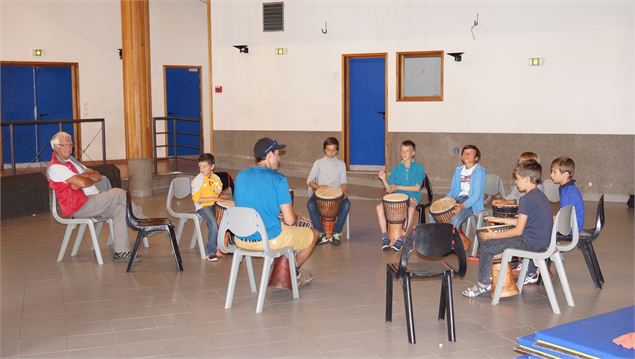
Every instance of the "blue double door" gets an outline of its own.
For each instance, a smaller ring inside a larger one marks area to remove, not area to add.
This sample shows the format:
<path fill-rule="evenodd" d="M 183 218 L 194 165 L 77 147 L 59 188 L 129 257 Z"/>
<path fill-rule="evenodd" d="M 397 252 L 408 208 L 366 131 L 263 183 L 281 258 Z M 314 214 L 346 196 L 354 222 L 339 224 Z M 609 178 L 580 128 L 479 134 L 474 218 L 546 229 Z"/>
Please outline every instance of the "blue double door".
<path fill-rule="evenodd" d="M 165 80 L 166 110 L 168 118 L 179 117 L 198 119 L 198 122 L 181 121 L 177 121 L 175 126 L 172 120 L 168 120 L 167 130 L 168 156 L 174 156 L 174 140 L 176 137 L 176 152 L 177 156 L 191 155 L 199 155 L 202 151 L 200 137 L 202 129 L 201 90 L 201 86 L 200 67 L 179 67 L 165 66 Z"/>
<path fill-rule="evenodd" d="M 348 131 L 349 150 L 348 157 L 350 170 L 373 171 L 384 168 L 386 155 L 385 148 L 386 144 L 385 135 L 386 131 L 385 110 L 385 56 L 371 56 L 367 57 L 347 57 L 347 81 Z"/>
<path fill-rule="evenodd" d="M 14 146 L 15 162 L 20 163 L 49 162 L 51 156 L 50 137 L 60 129 L 59 125 L 53 120 L 70 120 L 74 118 L 73 107 L 72 65 L 9 65 L 1 64 L 0 69 L 0 108 L 2 122 L 17 121 L 38 121 L 36 125 L 26 125 L 14 126 L 13 141 Z M 11 141 L 10 130 L 9 126 L 2 126 L 3 163 L 11 164 Z M 63 130 L 73 135 L 73 124 L 62 125 Z"/>

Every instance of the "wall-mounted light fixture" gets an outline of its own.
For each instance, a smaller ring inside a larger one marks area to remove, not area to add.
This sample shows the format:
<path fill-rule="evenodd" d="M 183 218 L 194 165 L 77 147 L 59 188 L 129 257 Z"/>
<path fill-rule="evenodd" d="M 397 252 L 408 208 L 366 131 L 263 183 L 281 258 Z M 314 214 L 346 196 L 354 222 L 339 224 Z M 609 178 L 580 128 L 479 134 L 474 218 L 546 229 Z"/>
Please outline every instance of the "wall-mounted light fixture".
<path fill-rule="evenodd" d="M 452 56 L 456 62 L 461 62 L 462 60 L 462 55 L 465 53 L 463 52 L 455 52 L 451 53 L 447 53 L 447 55 Z"/>
<path fill-rule="evenodd" d="M 237 48 L 238 49 L 240 53 L 249 53 L 248 45 L 234 45 L 233 47 Z"/>

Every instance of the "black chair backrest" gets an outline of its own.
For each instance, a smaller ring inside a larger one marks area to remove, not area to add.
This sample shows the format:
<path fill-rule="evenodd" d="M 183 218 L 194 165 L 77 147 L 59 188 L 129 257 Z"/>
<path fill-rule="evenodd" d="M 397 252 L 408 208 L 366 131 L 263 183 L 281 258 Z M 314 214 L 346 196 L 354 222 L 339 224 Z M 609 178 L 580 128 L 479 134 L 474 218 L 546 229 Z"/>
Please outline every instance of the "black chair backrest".
<path fill-rule="evenodd" d="M 432 202 L 433 197 L 433 193 L 431 187 L 431 185 L 428 174 L 426 174 L 424 179 L 422 185 L 426 190 L 427 194 L 427 202 L 430 203 Z"/>
<path fill-rule="evenodd" d="M 215 172 L 215 173 L 221 180 L 223 186 L 223 190 L 229 187 L 231 189 L 232 195 L 234 192 L 234 182 L 231 176 L 228 172 Z"/>
<path fill-rule="evenodd" d="M 428 224 L 419 224 L 412 229 L 409 233 L 403 248 L 400 263 L 400 269 L 406 270 L 407 266 L 408 258 L 413 250 L 423 257 L 444 257 L 455 254 L 458 259 L 459 269 L 455 271 L 459 276 L 463 276 L 467 268 L 466 254 L 461 240 L 457 233 L 453 230 L 453 226 L 448 223 L 432 223 Z"/>
<path fill-rule="evenodd" d="M 129 191 L 126 191 L 126 222 L 130 228 L 134 230 L 139 231 L 143 230 L 143 228 L 139 223 L 139 218 L 136 217 L 133 212 L 132 207 L 132 203 L 131 196 Z"/>

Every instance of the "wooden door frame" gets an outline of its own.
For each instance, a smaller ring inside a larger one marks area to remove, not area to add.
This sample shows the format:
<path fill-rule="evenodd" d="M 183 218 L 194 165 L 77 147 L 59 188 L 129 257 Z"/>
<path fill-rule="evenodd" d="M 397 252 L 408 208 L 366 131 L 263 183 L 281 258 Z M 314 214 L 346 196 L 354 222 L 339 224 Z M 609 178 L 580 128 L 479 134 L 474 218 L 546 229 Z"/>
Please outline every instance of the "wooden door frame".
<path fill-rule="evenodd" d="M 55 62 L 33 61 L 0 61 L 0 65 L 7 66 L 31 66 L 54 67 L 70 67 L 71 73 L 72 99 L 73 120 L 78 119 L 80 112 L 79 83 L 79 67 L 78 62 Z M 82 161 L 81 142 L 81 126 L 77 123 L 73 125 L 74 136 L 73 140 L 74 144 L 74 151 L 78 160 Z M 0 129 L 0 171 L 4 171 L 2 133 L 1 126 Z"/>
<path fill-rule="evenodd" d="M 385 168 L 388 163 L 388 113 L 388 52 L 381 52 L 379 53 L 366 53 L 342 54 L 342 139 L 344 152 L 343 157 L 348 171 L 350 171 L 350 120 L 349 67 L 349 60 L 357 58 L 383 58 L 385 67 L 384 72 L 385 94 L 384 92 L 385 112 L 384 118 L 385 126 L 384 142 L 385 152 Z"/>
<path fill-rule="evenodd" d="M 200 124 L 201 128 L 200 131 L 204 134 L 203 111 L 203 89 L 202 66 L 198 65 L 163 65 L 163 83 L 164 105 L 164 116 L 168 118 L 167 109 L 167 82 L 166 73 L 168 68 L 197 68 L 199 76 L 199 90 L 200 101 L 199 112 L 201 120 Z M 165 157 L 161 158 L 169 158 L 169 151 L 168 147 L 165 147 Z M 168 145 L 168 134 L 166 133 L 164 136 L 165 144 Z M 167 121 L 165 123 L 165 131 L 167 132 L 167 126 L 168 128 Z M 201 148 L 201 151 L 205 153 L 204 148 Z M 176 156 L 176 151 L 174 155 Z"/>

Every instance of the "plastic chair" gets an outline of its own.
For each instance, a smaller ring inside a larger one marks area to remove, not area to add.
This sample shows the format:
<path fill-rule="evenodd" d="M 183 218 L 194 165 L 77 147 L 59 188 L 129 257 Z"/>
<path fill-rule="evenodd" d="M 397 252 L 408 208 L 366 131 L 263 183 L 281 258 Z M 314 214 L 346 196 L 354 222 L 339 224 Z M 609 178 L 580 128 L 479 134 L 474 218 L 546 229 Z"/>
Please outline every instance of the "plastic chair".
<path fill-rule="evenodd" d="M 604 280 L 592 242 L 593 241 L 600 236 L 601 232 L 605 225 L 604 202 L 604 193 L 599 198 L 596 214 L 595 228 L 585 229 L 580 233 L 579 238 L 578 247 L 582 250 L 585 260 L 593 281 L 596 287 L 601 289 L 604 282 Z M 563 241 L 568 241 L 572 240 L 571 236 L 558 236 L 558 240 Z"/>
<path fill-rule="evenodd" d="M 467 237 L 472 239 L 471 252 L 470 256 L 474 257 L 478 255 L 479 242 L 477 234 L 478 229 L 484 226 L 484 217 L 487 215 L 487 211 L 483 211 L 471 216 L 466 222 L 465 227 L 465 232 Z"/>
<path fill-rule="evenodd" d="M 498 283 L 504 283 L 507 267 L 507 263 L 515 256 L 523 259 L 520 274 L 517 281 L 517 287 L 521 293 L 525 277 L 529 263 L 532 259 L 540 271 L 543 282 L 554 314 L 561 314 L 547 265 L 546 260 L 549 259 L 555 263 L 557 272 L 569 307 L 575 305 L 573 299 L 559 248 L 569 250 L 574 247 L 557 245 L 557 233 L 572 233 L 573 240 L 577 242 L 578 232 L 577 222 L 573 206 L 567 206 L 560 209 L 556 216 L 552 230 L 551 239 L 548 248 L 542 252 L 535 252 L 524 250 L 508 248 L 503 252 L 499 274 Z M 495 289 L 492 301 L 492 305 L 498 304 L 503 286 L 499 285 Z"/>
<path fill-rule="evenodd" d="M 493 198 L 497 195 L 500 195 L 503 199 L 505 196 L 505 190 L 503 182 L 500 176 L 493 174 L 486 174 L 486 182 L 484 194 L 485 194 L 485 204 L 490 203 Z"/>
<path fill-rule="evenodd" d="M 133 264 L 142 240 L 152 233 L 157 232 L 166 232 L 170 238 L 173 252 L 178 270 L 183 271 L 182 261 L 174 230 L 174 226 L 168 218 L 147 218 L 141 219 L 136 217 L 132 210 L 132 202 L 129 191 L 126 191 L 127 202 L 126 205 L 126 222 L 130 228 L 138 232 L 126 272 L 131 272 Z"/>
<path fill-rule="evenodd" d="M 558 202 L 560 201 L 559 190 L 559 185 L 555 184 L 551 179 L 547 179 L 543 181 L 543 191 L 546 196 L 550 202 Z"/>
<path fill-rule="evenodd" d="M 256 289 L 253 271 L 252 257 L 262 257 L 264 261 L 257 302 L 256 313 L 262 313 L 266 292 L 271 273 L 272 265 L 275 259 L 281 256 L 286 256 L 289 262 L 293 299 L 299 299 L 298 283 L 293 279 L 297 278 L 295 255 L 293 248 L 289 247 L 274 250 L 270 248 L 266 228 L 259 214 L 253 208 L 239 207 L 227 208 L 221 221 L 218 238 L 218 248 L 225 253 L 233 253 L 232 264 L 226 298 L 225 309 L 231 309 L 240 264 L 244 256 L 246 263 L 251 291 L 256 294 Z M 258 232 L 262 238 L 263 250 L 261 251 L 243 249 L 237 246 L 226 247 L 224 241 L 224 234 L 229 229 L 237 238 L 243 238 Z"/>
<path fill-rule="evenodd" d="M 72 251 L 70 256 L 76 256 L 83 238 L 86 227 L 88 227 L 91 237 L 92 245 L 98 264 L 103 266 L 103 260 L 98 242 L 104 221 L 108 223 L 110 227 L 109 242 L 112 243 L 113 232 L 113 223 L 112 219 L 91 218 L 84 219 L 74 218 L 67 218 L 63 217 L 58 213 L 57 202 L 55 191 L 50 189 L 50 210 L 54 219 L 61 224 L 67 225 L 64 237 L 57 259 L 58 263 L 62 261 L 66 251 L 73 230 L 78 226 L 78 231 Z"/>
<path fill-rule="evenodd" d="M 201 258 L 206 258 L 206 252 L 201 229 L 201 217 L 195 212 L 177 212 L 172 207 L 172 203 L 174 198 L 181 200 L 187 197 L 189 199 L 191 195 L 191 183 L 189 177 L 176 177 L 171 181 L 166 201 L 166 208 L 170 216 L 178 219 L 176 234 L 177 243 L 179 243 L 184 226 L 189 220 L 192 220 L 194 227 L 189 249 L 193 249 L 198 242 L 198 244 Z"/>
<path fill-rule="evenodd" d="M 430 181 L 427 173 L 422 184 L 422 189 L 425 189 L 427 194 L 427 202 L 418 204 L 417 206 L 417 210 L 419 214 L 419 224 L 426 223 L 425 210 L 431 206 L 433 198 L 433 194 Z"/>
<path fill-rule="evenodd" d="M 448 223 L 443 224 L 434 223 L 430 224 L 419 224 L 409 232 L 398 263 L 387 264 L 386 299 L 386 307 L 385 318 L 386 322 L 392 322 L 392 305 L 393 281 L 395 277 L 400 279 L 403 291 L 407 325 L 408 339 L 411 344 L 416 344 L 411 285 L 411 278 L 421 278 L 442 277 L 442 281 L 438 316 L 439 320 L 444 319 L 447 313 L 447 322 L 448 340 L 454 342 L 456 338 L 452 286 L 452 279 L 453 275 L 464 276 L 467 268 L 466 257 L 462 243 L 457 234 L 452 234 L 454 228 Z M 427 259 L 434 262 L 418 263 L 414 265 L 409 264 L 409 257 L 413 251 Z M 457 255 L 459 271 L 444 261 L 440 261 L 438 257 L 446 257 L 453 254 Z"/>

